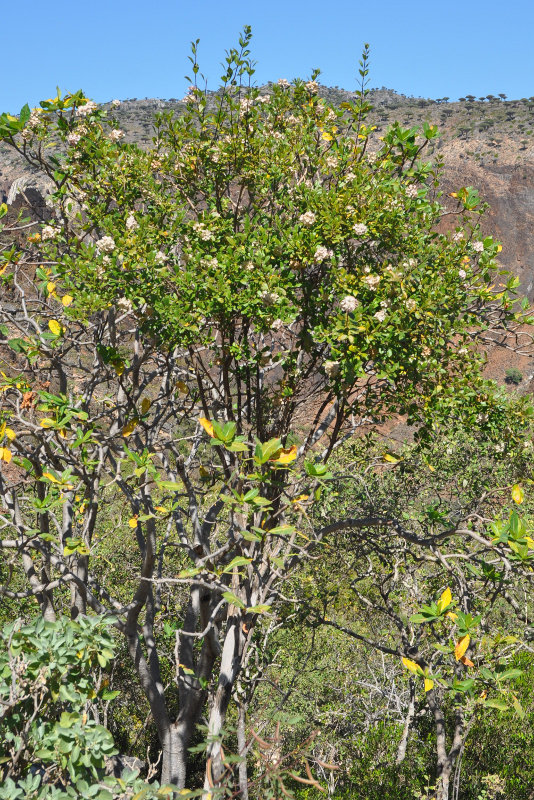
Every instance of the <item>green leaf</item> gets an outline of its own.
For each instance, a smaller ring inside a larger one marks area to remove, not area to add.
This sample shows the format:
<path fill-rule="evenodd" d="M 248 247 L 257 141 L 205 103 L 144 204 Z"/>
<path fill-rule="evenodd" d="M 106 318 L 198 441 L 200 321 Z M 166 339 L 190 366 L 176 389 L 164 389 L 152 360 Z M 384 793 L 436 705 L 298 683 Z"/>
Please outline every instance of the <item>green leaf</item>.
<path fill-rule="evenodd" d="M 241 609 L 245 609 L 245 605 L 236 595 L 229 591 L 227 591 L 222 593 L 222 597 L 230 604 L 235 606 Z"/>
<path fill-rule="evenodd" d="M 247 558 L 243 556 L 237 556 L 224 568 L 223 572 L 226 573 L 230 572 L 236 567 L 242 566 L 250 564 L 252 560 L 251 558 Z"/>

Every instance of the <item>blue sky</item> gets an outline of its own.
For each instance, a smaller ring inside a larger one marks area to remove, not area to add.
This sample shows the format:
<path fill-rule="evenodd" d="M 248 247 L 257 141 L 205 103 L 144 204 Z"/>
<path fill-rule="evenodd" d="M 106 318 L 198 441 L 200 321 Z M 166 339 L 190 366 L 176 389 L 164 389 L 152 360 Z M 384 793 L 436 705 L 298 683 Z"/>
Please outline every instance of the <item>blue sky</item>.
<path fill-rule="evenodd" d="M 190 40 L 200 38 L 200 63 L 212 89 L 217 86 L 224 50 L 235 45 L 243 24 L 253 25 L 253 55 L 257 62 L 256 82 L 309 75 L 314 66 L 322 69 L 322 83 L 354 89 L 359 55 L 363 41 L 371 43 L 371 86 L 385 86 L 410 95 L 432 97 L 497 94 L 502 92 L 513 98 L 534 95 L 534 69 L 532 57 L 534 38 L 534 4 L 532 0 L 423 2 L 419 0 L 366 0 L 307 0 L 199 0 L 188 2 L 181 0 L 91 0 L 32 0 L 16 3 L 4 1 L 1 11 L 3 79 L 0 84 L 0 111 L 17 111 L 26 101 L 33 105 L 55 93 L 56 84 L 65 92 L 81 88 L 98 102 L 135 97 L 181 97 L 185 94 Z"/>

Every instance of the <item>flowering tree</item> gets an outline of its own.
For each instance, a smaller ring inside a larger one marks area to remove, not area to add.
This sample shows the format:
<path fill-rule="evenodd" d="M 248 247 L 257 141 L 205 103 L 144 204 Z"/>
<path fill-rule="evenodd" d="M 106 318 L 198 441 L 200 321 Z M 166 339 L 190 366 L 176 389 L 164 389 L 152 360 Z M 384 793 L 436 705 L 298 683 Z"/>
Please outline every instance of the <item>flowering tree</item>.
<path fill-rule="evenodd" d="M 402 413 L 421 433 L 440 415 L 457 415 L 472 424 L 514 435 L 523 410 L 508 405 L 482 378 L 477 338 L 517 328 L 521 318 L 510 297 L 516 281 L 493 289 L 498 244 L 477 234 L 478 201 L 473 190 L 459 190 L 452 209 L 459 220 L 455 235 L 436 232 L 445 210 L 438 198 L 435 172 L 420 156 L 438 131 L 427 124 L 421 133 L 394 125 L 377 144 L 366 121 L 367 50 L 361 63 L 362 86 L 354 102 L 332 108 L 320 98 L 316 80 L 277 83 L 268 95 L 246 85 L 252 74 L 248 29 L 228 58 L 221 89 L 213 95 L 199 88 L 195 46 L 192 59 L 194 80 L 183 116 L 157 117 L 153 146 L 145 151 L 126 143 L 111 118 L 80 92 L 0 119 L 0 136 L 49 179 L 53 214 L 28 237 L 20 221 L 6 223 L 1 267 L 5 294 L 2 334 L 11 351 L 2 381 L 1 523 L 7 570 L 3 591 L 9 598 L 36 597 L 47 620 L 68 602 L 73 616 L 94 612 L 114 615 L 151 708 L 162 749 L 162 780 L 186 786 L 187 748 L 201 713 L 210 708 L 206 785 L 217 784 L 224 770 L 219 737 L 240 671 L 258 630 L 283 598 L 283 581 L 325 531 L 310 518 L 332 476 L 325 463 L 337 445 L 360 428 Z M 162 626 L 175 640 L 169 650 Z"/>

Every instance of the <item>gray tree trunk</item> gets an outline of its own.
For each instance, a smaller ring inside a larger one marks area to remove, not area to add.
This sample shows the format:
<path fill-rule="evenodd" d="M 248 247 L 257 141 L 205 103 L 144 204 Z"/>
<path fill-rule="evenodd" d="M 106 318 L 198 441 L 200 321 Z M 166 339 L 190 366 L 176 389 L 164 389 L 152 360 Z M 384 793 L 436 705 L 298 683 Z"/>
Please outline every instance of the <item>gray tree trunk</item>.
<path fill-rule="evenodd" d="M 246 708 L 244 703 L 240 703 L 238 710 L 238 724 L 237 729 L 238 755 L 243 759 L 239 764 L 238 768 L 240 797 L 243 800 L 248 800 L 248 780 L 247 757 L 246 726 Z"/>

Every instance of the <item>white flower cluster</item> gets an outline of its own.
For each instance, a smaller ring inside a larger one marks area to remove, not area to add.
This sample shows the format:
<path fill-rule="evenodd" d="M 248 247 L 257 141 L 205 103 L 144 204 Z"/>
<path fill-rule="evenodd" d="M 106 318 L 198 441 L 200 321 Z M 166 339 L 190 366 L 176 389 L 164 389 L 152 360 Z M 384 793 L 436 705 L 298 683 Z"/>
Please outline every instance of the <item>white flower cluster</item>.
<path fill-rule="evenodd" d="M 164 265 L 165 263 L 168 259 L 167 255 L 163 252 L 159 251 L 155 253 L 154 259 L 155 263 L 160 266 Z"/>
<path fill-rule="evenodd" d="M 325 161 L 326 166 L 331 170 L 333 170 L 337 168 L 339 162 L 336 156 L 331 155 L 326 158 Z"/>
<path fill-rule="evenodd" d="M 139 225 L 135 217 L 133 212 L 130 212 L 130 213 L 126 221 L 126 228 L 131 231 L 136 229 L 140 226 Z"/>
<path fill-rule="evenodd" d="M 219 263 L 216 257 L 208 256 L 200 259 L 200 264 L 203 268 L 210 269 L 216 269 L 219 267 Z"/>
<path fill-rule="evenodd" d="M 127 314 L 133 312 L 133 307 L 131 302 L 127 298 L 123 297 L 116 301 L 117 310 L 121 313 Z"/>
<path fill-rule="evenodd" d="M 282 320 L 280 319 L 275 319 L 271 324 L 271 330 L 277 331 L 283 328 L 284 324 Z"/>
<path fill-rule="evenodd" d="M 461 280 L 465 280 L 466 276 L 467 278 L 467 273 L 464 269 L 460 269 L 458 272 L 458 276 L 459 276 Z"/>
<path fill-rule="evenodd" d="M 260 299 L 262 299 L 266 306 L 271 306 L 278 302 L 280 298 L 278 294 L 274 292 L 267 290 L 263 290 L 259 295 Z"/>
<path fill-rule="evenodd" d="M 192 226 L 194 230 L 202 241 L 209 241 L 213 239 L 214 235 L 212 231 L 206 228 L 202 222 L 195 222 Z"/>
<path fill-rule="evenodd" d="M 25 127 L 21 135 L 24 141 L 28 142 L 32 139 L 34 134 L 34 130 L 38 127 L 41 121 L 41 114 L 43 113 L 43 109 L 39 107 L 35 107 L 31 112 Z"/>
<path fill-rule="evenodd" d="M 483 242 L 479 241 L 474 241 L 476 242 L 472 243 L 472 247 L 475 252 L 480 253 L 484 251 L 484 246 Z"/>
<path fill-rule="evenodd" d="M 316 220 L 316 215 L 311 211 L 306 211 L 299 216 L 299 221 L 302 225 L 309 226 L 313 225 Z"/>
<path fill-rule="evenodd" d="M 353 296 L 347 294 L 340 302 L 340 307 L 343 312 L 350 313 L 354 311 L 358 307 L 359 303 L 357 299 Z"/>
<path fill-rule="evenodd" d="M 56 237 L 60 233 L 59 229 L 53 226 L 49 225 L 45 225 L 42 229 L 41 233 L 41 237 L 42 241 L 50 240 Z"/>
<path fill-rule="evenodd" d="M 111 236 L 107 235 L 96 241 L 96 246 L 100 252 L 107 253 L 111 252 L 115 249 L 116 245 L 114 240 Z"/>
<path fill-rule="evenodd" d="M 363 279 L 363 283 L 365 283 L 368 288 L 375 291 L 381 279 L 380 275 L 366 275 Z"/>
<path fill-rule="evenodd" d="M 77 107 L 76 111 L 79 116 L 87 116 L 97 110 L 97 104 L 93 101 L 89 100 L 88 102 L 83 105 Z"/>
<path fill-rule="evenodd" d="M 408 298 L 405 302 L 405 307 L 406 307 L 408 311 L 413 312 L 417 309 L 417 305 L 416 301 L 412 298 Z"/>
<path fill-rule="evenodd" d="M 285 89 L 289 88 L 290 84 L 288 80 L 283 78 L 280 78 L 277 83 L 281 88 Z"/>
<path fill-rule="evenodd" d="M 368 231 L 368 226 L 364 223 L 356 223 L 353 227 L 353 229 L 356 235 L 361 236 L 365 235 Z"/>
<path fill-rule="evenodd" d="M 412 184 L 406 188 L 406 189 L 405 193 L 408 198 L 417 198 L 418 196 L 418 190 L 416 186 Z"/>
<path fill-rule="evenodd" d="M 59 232 L 59 228 L 56 228 L 52 225 L 45 225 L 41 232 L 41 238 L 44 243 L 49 239 L 53 239 L 57 236 Z"/>
<path fill-rule="evenodd" d="M 311 80 L 305 83 L 305 85 L 306 89 L 312 94 L 316 94 L 318 90 L 318 83 L 315 81 L 311 81 Z"/>
<path fill-rule="evenodd" d="M 124 138 L 125 134 L 121 129 L 114 129 L 110 132 L 109 136 L 110 140 L 114 142 L 117 142 Z"/>
<path fill-rule="evenodd" d="M 339 361 L 326 360 L 323 365 L 325 372 L 329 378 L 334 378 L 338 376 L 341 369 Z"/>
<path fill-rule="evenodd" d="M 328 259 L 332 258 L 333 254 L 332 250 L 321 245 L 316 248 L 314 255 L 314 263 L 320 263 Z"/>
<path fill-rule="evenodd" d="M 72 131 L 74 132 L 70 132 L 67 136 L 67 144 L 72 147 L 76 146 L 82 138 L 80 133 L 76 131 Z"/>
<path fill-rule="evenodd" d="M 453 235 L 452 237 L 453 241 L 458 243 L 464 239 L 464 235 L 463 231 L 456 231 Z"/>
<path fill-rule="evenodd" d="M 111 101 L 111 107 L 118 107 L 121 105 L 121 101 L 117 99 L 115 99 Z"/>
<path fill-rule="evenodd" d="M 256 97 L 254 102 L 260 104 L 265 104 L 269 102 L 270 102 L 270 95 L 265 94 L 267 95 L 260 95 Z"/>
<path fill-rule="evenodd" d="M 387 316 L 387 312 L 386 308 L 382 308 L 374 314 L 374 318 L 376 318 L 379 322 L 383 322 Z"/>

